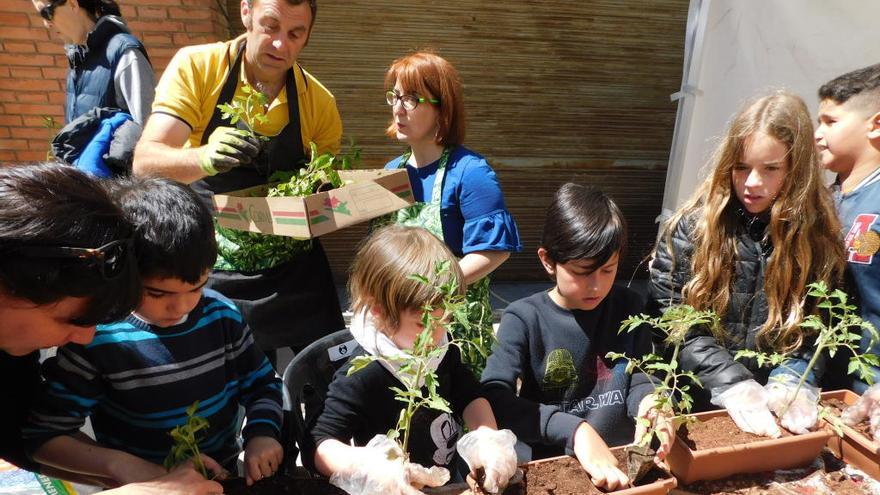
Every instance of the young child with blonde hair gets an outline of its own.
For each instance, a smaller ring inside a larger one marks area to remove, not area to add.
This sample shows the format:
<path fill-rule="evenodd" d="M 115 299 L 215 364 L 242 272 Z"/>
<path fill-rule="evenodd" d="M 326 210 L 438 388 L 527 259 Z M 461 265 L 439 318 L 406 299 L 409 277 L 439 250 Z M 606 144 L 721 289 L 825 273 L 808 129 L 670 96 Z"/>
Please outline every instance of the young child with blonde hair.
<path fill-rule="evenodd" d="M 411 422 L 408 457 L 384 434 L 395 427 L 405 404 L 397 399 L 392 387 L 401 387 L 403 370 L 399 363 L 412 349 L 416 338 L 424 331 L 423 307 L 441 308 L 442 296 L 434 286 L 454 282 L 462 295 L 465 289 L 464 278 L 456 259 L 444 243 L 422 228 L 392 225 L 375 232 L 360 249 L 351 270 L 349 285 L 353 314 L 351 332 L 361 348 L 356 355 L 365 353 L 380 358 L 349 376 L 350 361 L 337 372 L 329 388 L 323 410 L 310 430 L 310 435 L 315 444 L 314 467 L 337 486 L 351 493 L 383 495 L 416 494 L 419 487 L 444 485 L 457 472 L 455 447 L 472 472 L 484 467 L 486 474 L 485 488 L 494 492 L 504 487 L 515 470 L 514 435 L 507 430 L 497 431 L 495 416 L 475 377 L 462 362 L 458 347 L 449 343 L 449 337 L 443 324 L 433 329 L 433 344 L 444 350 L 441 356 L 430 360 L 429 365 L 437 375 L 436 390 L 449 404 L 453 414 L 430 408 L 418 409 Z M 435 271 L 436 264 L 446 261 L 449 267 L 446 271 Z M 410 275 L 426 277 L 431 284 L 421 283 Z M 463 423 L 471 432 L 460 438 Z M 438 318 L 442 316 L 442 308 L 431 313 Z"/>

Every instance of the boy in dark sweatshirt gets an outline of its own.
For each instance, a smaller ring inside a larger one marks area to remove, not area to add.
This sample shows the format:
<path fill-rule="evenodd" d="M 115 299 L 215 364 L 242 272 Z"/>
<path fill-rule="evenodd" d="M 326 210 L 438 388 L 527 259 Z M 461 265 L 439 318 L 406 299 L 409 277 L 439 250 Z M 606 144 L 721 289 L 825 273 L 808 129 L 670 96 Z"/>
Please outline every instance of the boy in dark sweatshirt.
<path fill-rule="evenodd" d="M 618 334 L 622 320 L 643 310 L 643 302 L 637 294 L 627 288 L 613 285 L 626 237 L 625 220 L 614 202 L 602 192 L 569 183 L 561 187 L 547 212 L 539 255 L 542 265 L 557 285 L 549 291 L 534 294 L 511 304 L 502 317 L 496 344 L 482 376 L 484 391 L 495 411 L 500 427 L 511 429 L 531 450 L 530 458 L 537 459 L 573 452 L 596 483 L 613 490 L 630 482 L 606 446 L 631 443 L 636 432 L 633 417 L 647 416 L 653 404 L 652 387 L 645 374 L 626 374 L 626 360 L 614 362 L 604 356 L 609 352 L 623 353 L 632 357 L 639 357 L 652 351 L 650 332 L 641 329 L 628 333 Z M 668 441 L 658 450 L 661 459 L 668 450 Z"/>

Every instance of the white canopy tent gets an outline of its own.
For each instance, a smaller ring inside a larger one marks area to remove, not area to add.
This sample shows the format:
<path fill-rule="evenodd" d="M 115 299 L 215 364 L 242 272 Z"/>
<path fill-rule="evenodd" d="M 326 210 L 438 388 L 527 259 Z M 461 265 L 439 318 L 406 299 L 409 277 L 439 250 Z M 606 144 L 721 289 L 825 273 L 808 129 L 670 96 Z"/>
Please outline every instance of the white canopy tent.
<path fill-rule="evenodd" d="M 821 84 L 848 71 L 880 62 L 880 0 L 691 0 L 687 31 L 682 90 L 672 96 L 679 104 L 665 187 L 662 217 L 669 215 L 689 197 L 706 174 L 704 166 L 733 113 L 750 97 L 776 89 L 786 89 L 803 97 L 814 115 L 818 106 L 817 91 Z"/>

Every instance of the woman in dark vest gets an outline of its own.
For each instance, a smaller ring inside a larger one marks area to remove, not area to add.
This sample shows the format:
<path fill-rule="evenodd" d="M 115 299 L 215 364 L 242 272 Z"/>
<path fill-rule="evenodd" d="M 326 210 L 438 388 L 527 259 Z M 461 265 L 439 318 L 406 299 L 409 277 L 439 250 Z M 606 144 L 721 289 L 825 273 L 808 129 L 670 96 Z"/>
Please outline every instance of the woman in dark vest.
<path fill-rule="evenodd" d="M 142 126 L 150 111 L 154 93 L 155 77 L 145 49 L 142 43 L 132 35 L 121 17 L 119 6 L 112 0 L 32 0 L 47 29 L 54 30 L 64 42 L 69 62 L 66 90 L 65 124 L 96 107 L 118 108 L 131 115 L 133 120 Z"/>

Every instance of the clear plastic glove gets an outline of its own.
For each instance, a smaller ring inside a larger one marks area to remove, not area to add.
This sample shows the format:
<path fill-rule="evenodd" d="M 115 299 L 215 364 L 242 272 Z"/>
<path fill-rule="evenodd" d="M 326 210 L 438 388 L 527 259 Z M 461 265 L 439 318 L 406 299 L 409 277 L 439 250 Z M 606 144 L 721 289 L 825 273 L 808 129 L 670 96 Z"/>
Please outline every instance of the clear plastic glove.
<path fill-rule="evenodd" d="M 499 493 L 506 487 L 511 477 L 515 474 L 517 457 L 514 448 L 517 438 L 510 430 L 496 430 L 484 427 L 480 427 L 474 431 L 467 433 L 459 439 L 456 446 L 459 454 L 468 465 L 473 476 L 478 469 L 483 468 L 485 472 L 484 490 L 490 493 Z"/>
<path fill-rule="evenodd" d="M 819 389 L 806 384 L 797 389 L 797 383 L 793 379 L 778 381 L 772 379 L 765 387 L 768 397 L 768 407 L 779 419 L 783 427 L 796 434 L 806 433 L 814 429 L 818 421 L 818 407 Z"/>
<path fill-rule="evenodd" d="M 841 420 L 846 424 L 850 426 L 854 426 L 867 418 L 870 423 L 870 429 L 873 439 L 880 439 L 880 384 L 876 384 L 868 388 L 856 402 L 841 413 Z"/>
<path fill-rule="evenodd" d="M 768 406 L 768 395 L 765 389 L 752 378 L 735 384 L 719 393 L 713 390 L 711 402 L 726 409 L 733 420 L 741 430 L 759 435 L 777 438 L 781 436 L 781 432 Z"/>
<path fill-rule="evenodd" d="M 375 435 L 365 447 L 359 448 L 358 458 L 352 461 L 349 469 L 336 471 L 330 478 L 330 483 L 349 493 L 363 495 L 422 495 L 418 488 L 426 486 L 437 487 L 449 482 L 450 474 L 446 469 L 435 466 L 429 469 L 415 463 L 406 462 L 404 455 L 397 443 L 384 435 Z"/>
<path fill-rule="evenodd" d="M 228 171 L 235 167 L 251 162 L 260 152 L 260 141 L 246 132 L 232 127 L 217 127 L 209 137 L 206 144 L 198 149 L 199 166 L 206 174 L 211 176 Z"/>

